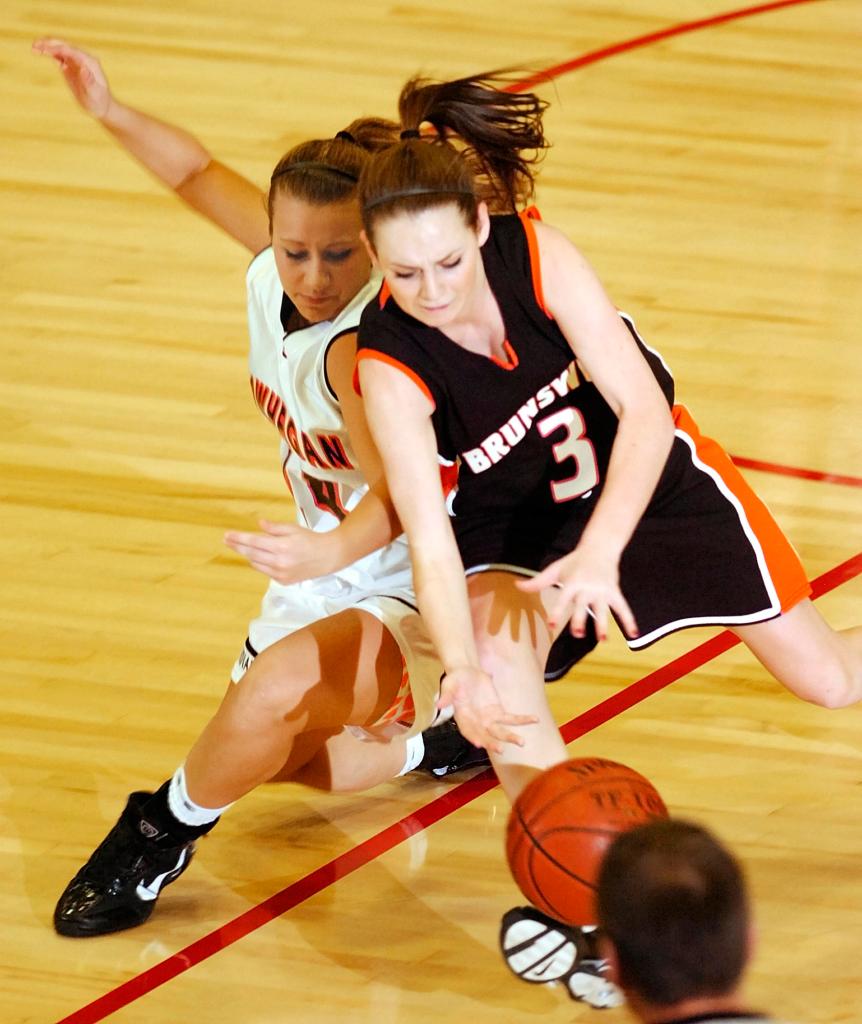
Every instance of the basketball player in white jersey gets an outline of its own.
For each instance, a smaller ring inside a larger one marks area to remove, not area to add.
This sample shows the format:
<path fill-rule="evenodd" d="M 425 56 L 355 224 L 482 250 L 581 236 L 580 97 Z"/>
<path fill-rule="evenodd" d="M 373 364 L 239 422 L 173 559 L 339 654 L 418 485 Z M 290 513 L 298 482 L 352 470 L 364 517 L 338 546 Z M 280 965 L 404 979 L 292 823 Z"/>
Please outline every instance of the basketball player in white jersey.
<path fill-rule="evenodd" d="M 358 120 L 335 138 L 299 144 L 278 163 L 268 195 L 217 161 L 190 135 L 115 101 L 97 59 L 59 40 L 39 40 L 33 49 L 56 60 L 76 100 L 130 153 L 189 204 L 256 254 L 247 273 L 251 386 L 259 408 L 280 432 L 283 473 L 296 505 L 297 524 L 264 523 L 261 533 L 229 532 L 226 543 L 272 580 L 233 672 L 227 694 L 182 765 L 155 793 L 133 792 L 117 824 L 63 892 L 55 911 L 54 926 L 64 936 L 93 936 L 135 926 L 149 919 L 162 888 L 186 870 L 197 838 L 211 829 L 227 806 L 265 781 L 292 780 L 332 792 L 365 789 L 421 765 L 439 773 L 487 762 L 484 752 L 464 742 L 451 722 L 435 731 L 435 757 L 425 759 L 422 732 L 434 723 L 441 671 L 415 608 L 407 548 L 384 487 L 382 470 L 351 381 L 360 311 L 379 286 L 359 237 L 361 225 L 354 187 L 367 152 L 391 141 L 394 126 L 380 120 Z"/>

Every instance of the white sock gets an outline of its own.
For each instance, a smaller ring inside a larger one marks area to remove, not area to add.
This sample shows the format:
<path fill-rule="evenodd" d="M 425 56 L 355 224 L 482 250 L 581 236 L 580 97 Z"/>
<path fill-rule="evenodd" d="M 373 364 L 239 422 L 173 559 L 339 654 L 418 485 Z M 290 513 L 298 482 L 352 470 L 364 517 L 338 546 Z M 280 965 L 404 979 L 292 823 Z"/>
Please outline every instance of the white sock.
<path fill-rule="evenodd" d="M 420 732 L 407 739 L 406 744 L 406 758 L 404 766 L 398 773 L 398 777 L 403 776 L 418 766 L 424 756 L 425 749 L 423 736 Z"/>
<path fill-rule="evenodd" d="M 176 819 L 182 823 L 191 826 L 200 826 L 208 824 L 218 819 L 222 813 L 230 807 L 232 803 L 220 808 L 205 808 L 195 803 L 189 796 L 186 786 L 184 768 L 181 764 L 174 774 L 169 785 L 168 796 L 168 804 L 171 812 Z"/>

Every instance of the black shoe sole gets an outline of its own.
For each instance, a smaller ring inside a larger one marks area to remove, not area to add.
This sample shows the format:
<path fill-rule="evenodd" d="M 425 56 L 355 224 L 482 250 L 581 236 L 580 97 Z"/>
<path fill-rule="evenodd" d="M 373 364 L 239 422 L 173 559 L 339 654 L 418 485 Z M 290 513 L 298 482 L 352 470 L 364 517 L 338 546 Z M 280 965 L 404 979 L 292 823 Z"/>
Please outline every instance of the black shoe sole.
<path fill-rule="evenodd" d="M 111 934 L 133 928 L 145 923 L 153 913 L 156 900 L 144 905 L 148 908 L 145 914 L 136 916 L 133 920 L 126 918 L 113 921 L 106 921 L 102 919 L 66 919 L 56 916 L 53 923 L 56 933 L 64 937 L 77 938 L 88 938 Z"/>

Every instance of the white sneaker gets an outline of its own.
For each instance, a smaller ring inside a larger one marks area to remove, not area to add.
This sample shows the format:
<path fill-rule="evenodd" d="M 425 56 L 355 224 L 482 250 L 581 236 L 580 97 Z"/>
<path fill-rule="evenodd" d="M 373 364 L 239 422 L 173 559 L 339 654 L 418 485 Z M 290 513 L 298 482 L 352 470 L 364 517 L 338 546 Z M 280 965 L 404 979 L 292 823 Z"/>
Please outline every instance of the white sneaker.
<path fill-rule="evenodd" d="M 607 965 L 596 953 L 592 930 L 588 931 L 559 922 L 530 906 L 513 908 L 503 916 L 500 933 L 500 948 L 508 968 L 524 981 L 537 984 L 551 984 L 562 982 L 571 998 L 598 1009 L 617 1007 L 624 1003 L 622 992 L 606 977 Z"/>
<path fill-rule="evenodd" d="M 578 963 L 574 970 L 566 979 L 565 983 L 571 997 L 596 1009 L 615 1008 L 624 1005 L 624 997 L 620 989 L 611 980 L 604 976 L 608 969 L 607 961 L 599 958 L 586 957 Z"/>

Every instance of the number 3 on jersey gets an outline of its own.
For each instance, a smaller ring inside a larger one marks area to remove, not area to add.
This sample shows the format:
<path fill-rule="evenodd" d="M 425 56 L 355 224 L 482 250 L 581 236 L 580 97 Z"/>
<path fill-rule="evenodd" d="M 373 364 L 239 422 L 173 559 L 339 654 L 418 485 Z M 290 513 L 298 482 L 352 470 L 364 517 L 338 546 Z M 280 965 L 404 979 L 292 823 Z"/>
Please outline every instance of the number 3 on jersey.
<path fill-rule="evenodd" d="M 574 407 L 566 407 L 539 421 L 536 425 L 541 436 L 547 437 L 559 428 L 564 428 L 566 432 L 564 438 L 552 446 L 553 455 L 558 463 L 562 463 L 568 459 L 575 459 L 576 471 L 575 475 L 559 481 L 551 482 L 552 495 L 557 504 L 582 496 L 594 488 L 599 481 L 598 468 L 593 444 L 586 436 L 586 425 L 580 410 Z"/>

